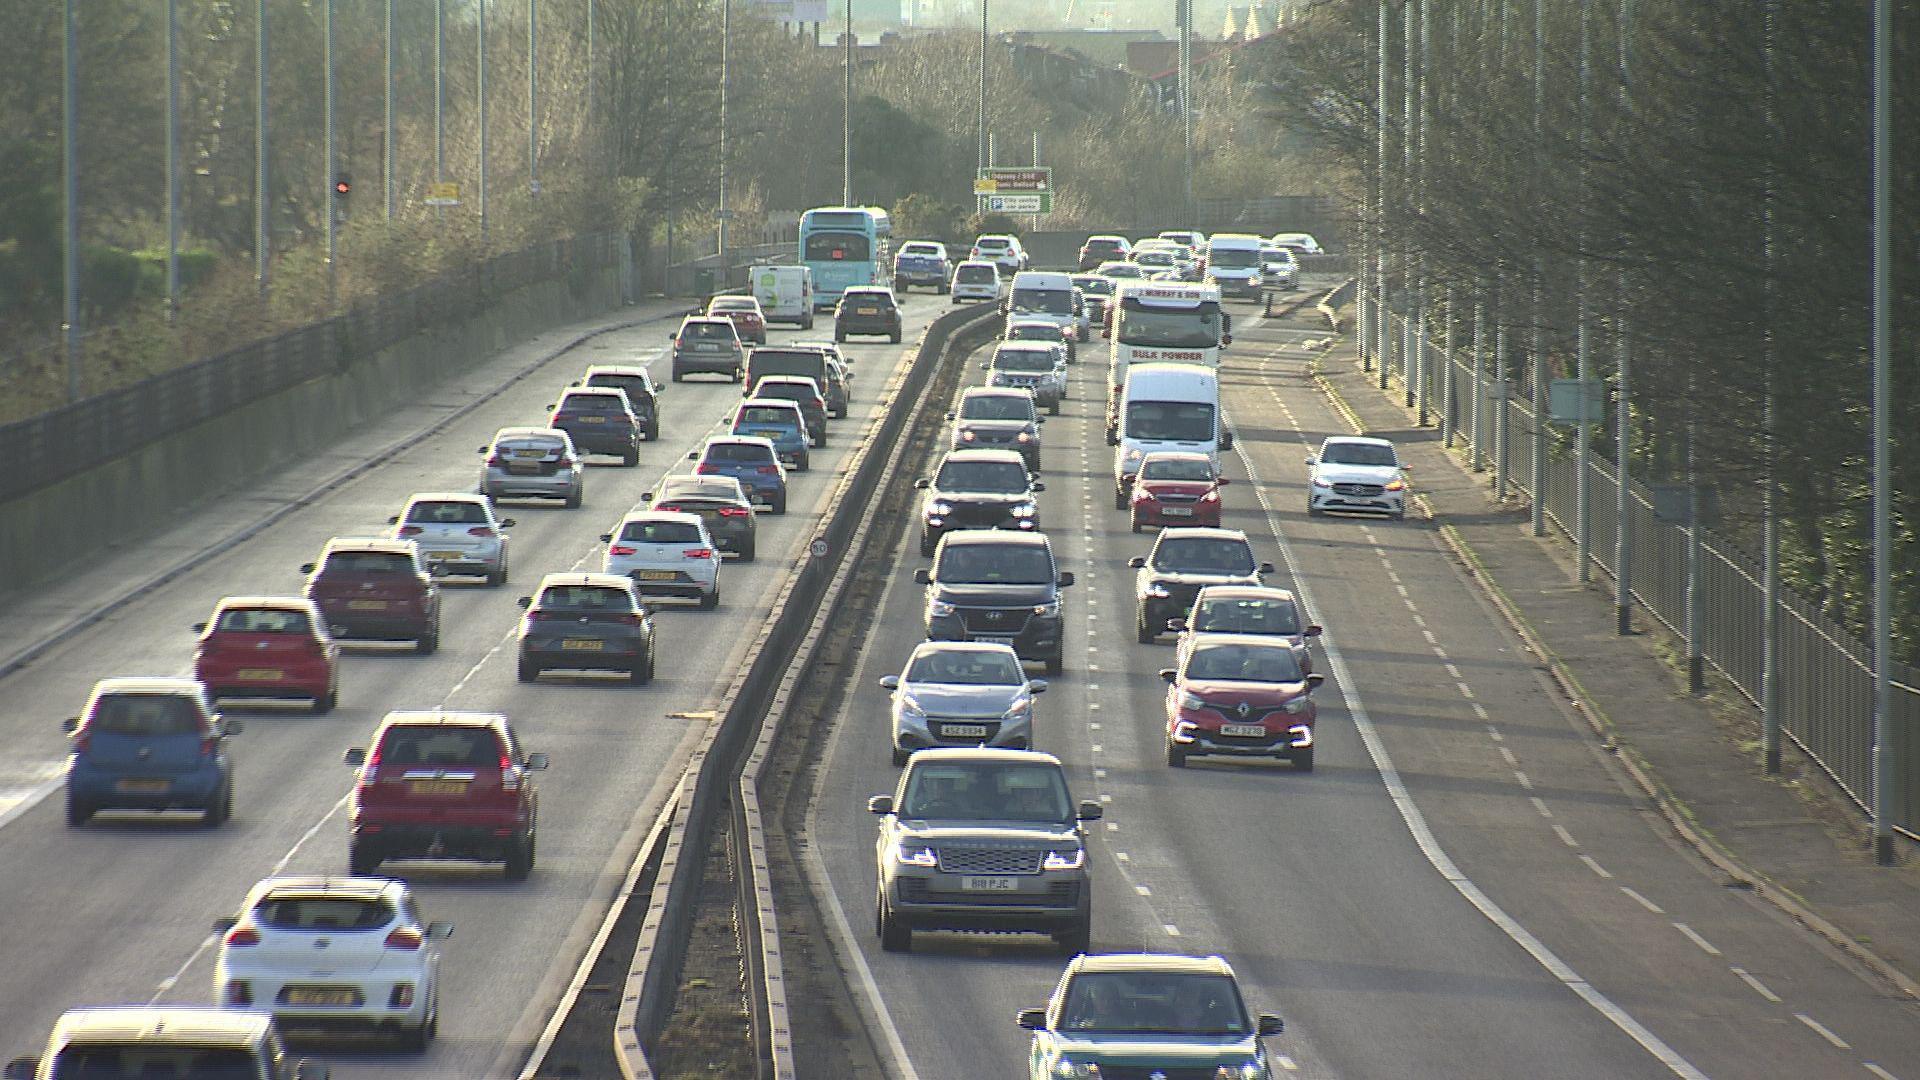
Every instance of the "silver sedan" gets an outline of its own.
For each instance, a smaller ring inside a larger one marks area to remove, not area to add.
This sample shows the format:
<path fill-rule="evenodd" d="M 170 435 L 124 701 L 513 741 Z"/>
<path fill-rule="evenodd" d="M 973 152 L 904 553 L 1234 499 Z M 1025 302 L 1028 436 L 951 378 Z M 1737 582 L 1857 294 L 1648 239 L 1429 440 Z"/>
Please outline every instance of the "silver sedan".
<path fill-rule="evenodd" d="M 892 757 L 894 765 L 904 765 L 915 750 L 943 746 L 983 746 L 1030 750 L 1034 746 L 1033 698 L 1047 688 L 1045 680 L 1028 680 L 1012 647 L 1000 643 L 927 641 L 915 647 L 901 674 L 884 676 L 879 684 L 892 692 Z"/>

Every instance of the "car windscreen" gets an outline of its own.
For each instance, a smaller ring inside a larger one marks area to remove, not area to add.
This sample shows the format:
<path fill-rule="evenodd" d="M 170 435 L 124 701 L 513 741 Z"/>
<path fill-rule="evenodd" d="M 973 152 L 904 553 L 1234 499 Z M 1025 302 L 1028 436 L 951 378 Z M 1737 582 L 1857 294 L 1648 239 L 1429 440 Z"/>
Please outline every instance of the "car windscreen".
<path fill-rule="evenodd" d="M 765 425 L 794 426 L 797 422 L 793 412 L 789 409 L 770 407 L 747 407 L 742 409 L 737 423 L 744 425 Z"/>
<path fill-rule="evenodd" d="M 949 460 L 943 464 L 936 478 L 936 487 L 943 492 L 974 492 L 998 494 L 1024 493 L 1028 490 L 1029 476 L 1023 463 L 1010 461 L 959 461 Z"/>
<path fill-rule="evenodd" d="M 1226 268 L 1252 268 L 1260 265 L 1260 256 L 1257 249 L 1245 248 L 1214 248 L 1209 251 L 1208 261 L 1211 266 Z"/>
<path fill-rule="evenodd" d="M 899 255 L 913 257 L 932 257 L 937 258 L 942 255 L 942 251 L 933 244 L 921 243 L 909 243 L 901 248 Z"/>
<path fill-rule="evenodd" d="M 845 304 L 890 309 L 895 306 L 892 295 L 885 291 L 848 289 L 842 294 Z"/>
<path fill-rule="evenodd" d="M 563 413 L 620 414 L 628 411 L 628 406 L 622 395 L 610 393 L 588 394 L 576 394 L 565 395 L 558 404 L 556 411 Z"/>
<path fill-rule="evenodd" d="M 963 400 L 959 416 L 964 419 L 1001 420 L 1031 420 L 1035 414 L 1031 399 L 1023 390 L 1021 396 L 1003 395 L 975 395 Z"/>
<path fill-rule="evenodd" d="M 1205 403 L 1189 402 L 1127 401 L 1124 432 L 1129 439 L 1183 442 L 1207 442 L 1215 438 L 1213 405 Z"/>
<path fill-rule="evenodd" d="M 1392 447 L 1374 444 L 1354 443 L 1333 443 L 1324 447 L 1321 460 L 1328 464 L 1389 467 L 1397 464 Z"/>
<path fill-rule="evenodd" d="M 698 525 L 688 522 L 657 520 L 643 520 L 626 522 L 620 534 L 620 539 L 626 541 L 657 544 L 689 544 L 702 542 Z"/>
<path fill-rule="evenodd" d="M 330 554 L 325 561 L 322 574 L 414 574 L 417 568 L 412 558 L 404 553 L 377 551 L 343 551 Z"/>
<path fill-rule="evenodd" d="M 381 765 L 396 766 L 497 766 L 503 754 L 499 739 L 491 728 L 442 725 L 400 725 L 388 729 L 377 751 Z"/>
<path fill-rule="evenodd" d="M 763 382 L 754 387 L 756 396 L 775 398 L 800 402 L 815 403 L 820 397 L 819 391 L 810 383 L 772 382 Z"/>
<path fill-rule="evenodd" d="M 286 930 L 371 930 L 384 927 L 395 918 L 396 909 L 392 902 L 382 897 L 352 897 L 311 894 L 307 895 L 270 895 L 255 906 L 252 913 L 255 921 L 268 928 Z"/>
<path fill-rule="evenodd" d="M 816 232 L 807 236 L 802 259 L 812 262 L 843 261 L 863 261 L 870 258 L 870 244 L 866 237 L 856 234 Z"/>
<path fill-rule="evenodd" d="M 258 1080 L 263 1075 L 257 1057 L 247 1049 L 227 1047 L 179 1046 L 144 1041 L 126 1044 L 94 1043 L 70 1043 L 59 1050 L 51 1066 L 52 1080 L 141 1080 L 150 1076 L 170 1080 Z"/>
<path fill-rule="evenodd" d="M 751 297 L 737 296 L 719 296 L 711 299 L 707 309 L 709 314 L 722 314 L 730 316 L 735 312 L 759 313 L 757 300 Z"/>
<path fill-rule="evenodd" d="M 1122 250 L 1124 242 L 1117 239 L 1094 237 L 1085 242 L 1085 246 L 1089 253 L 1107 253 Z"/>
<path fill-rule="evenodd" d="M 96 701 L 87 725 L 89 731 L 138 737 L 155 737 L 175 735 L 199 735 L 204 721 L 192 700 L 177 694 L 114 694 L 103 696 Z"/>
<path fill-rule="evenodd" d="M 1301 629 L 1296 609 L 1292 603 L 1267 599 L 1239 598 L 1235 599 L 1209 598 L 1198 604 L 1191 627 L 1197 631 L 1232 633 L 1297 634 Z"/>
<path fill-rule="evenodd" d="M 996 352 L 992 364 L 995 369 L 1008 371 L 1035 372 L 1051 371 L 1056 365 L 1051 351 L 1025 350 L 1001 350 Z"/>
<path fill-rule="evenodd" d="M 1197 645 L 1189 655 L 1185 673 L 1187 679 L 1199 681 L 1234 681 L 1272 683 L 1300 682 L 1303 678 L 1297 655 L 1291 647 L 1282 645 L 1264 646 L 1217 643 Z"/>
<path fill-rule="evenodd" d="M 999 279 L 994 267 L 974 265 L 976 266 L 962 266 L 956 273 L 956 280 L 962 283 L 971 284 L 994 283 Z"/>
<path fill-rule="evenodd" d="M 478 525 L 487 523 L 487 511 L 481 503 L 462 501 L 422 501 L 411 504 L 404 520 L 412 524 L 459 524 Z"/>
<path fill-rule="evenodd" d="M 541 438 L 516 438 L 511 440 L 503 439 L 495 444 L 494 449 L 498 453 L 514 456 L 548 456 L 560 454 L 564 449 L 564 444 L 557 439 Z"/>
<path fill-rule="evenodd" d="M 1149 456 L 1142 465 L 1141 479 L 1155 480 L 1211 482 L 1214 478 L 1212 465 L 1206 459 L 1172 458 Z"/>
<path fill-rule="evenodd" d="M 1073 283 L 1089 296 L 1097 295 L 1102 296 L 1112 295 L 1114 287 L 1113 282 L 1103 277 L 1094 276 L 1074 277 Z"/>
<path fill-rule="evenodd" d="M 645 379 L 641 376 L 599 373 L 590 377 L 587 381 L 588 386 L 615 388 L 625 391 L 630 402 L 642 402 L 650 397 Z"/>
<path fill-rule="evenodd" d="M 1070 290 L 1057 288 L 1015 288 L 1012 293 L 1009 304 L 1010 310 L 1014 312 L 1058 314 L 1070 314 L 1072 310 L 1072 298 Z"/>
<path fill-rule="evenodd" d="M 1049 323 L 1047 324 L 1026 324 L 1010 327 L 1007 332 L 1006 339 L 1028 341 L 1034 340 L 1056 342 L 1064 340 L 1062 327 Z"/>
<path fill-rule="evenodd" d="M 1073 1033 L 1153 1035 L 1157 1034 L 1246 1035 L 1252 1028 L 1234 981 L 1229 976 L 1206 973 L 1153 972 L 1084 972 L 1073 977 L 1062 1006 L 1058 1029 Z"/>
<path fill-rule="evenodd" d="M 1221 326 L 1219 306 L 1209 300 L 1196 307 L 1178 308 L 1145 305 L 1136 297 L 1122 298 L 1118 335 L 1123 344 L 1175 348 L 1214 348 L 1220 344 Z"/>
<path fill-rule="evenodd" d="M 216 631 L 223 632 L 266 634 L 310 634 L 311 621 L 307 612 L 277 608 L 229 608 L 221 612 L 213 627 Z"/>
<path fill-rule="evenodd" d="M 1052 583 L 1055 575 L 1052 558 L 1045 548 L 1024 545 L 998 544 L 966 544 L 945 547 L 936 571 L 936 579 L 944 584 L 1014 584 L 1037 585 Z"/>
<path fill-rule="evenodd" d="M 1249 545 L 1243 540 L 1211 537 L 1174 536 L 1163 533 L 1163 540 L 1155 547 L 1152 562 L 1153 568 L 1160 571 L 1247 576 L 1254 572 L 1255 564 Z"/>
<path fill-rule="evenodd" d="M 1018 686 L 1026 681 L 1016 657 L 1006 652 L 968 649 L 964 651 L 935 650 L 923 653 L 913 659 L 908 666 L 904 682 L 936 684 Z"/>
<path fill-rule="evenodd" d="M 1151 250 L 1144 252 L 1135 252 L 1134 261 L 1138 264 L 1144 266 L 1167 267 L 1173 265 L 1175 260 L 1172 254 L 1162 250 Z"/>
<path fill-rule="evenodd" d="M 730 323 L 723 324 L 714 322 L 691 322 L 683 325 L 679 335 L 683 338 L 698 341 L 734 342 L 737 338 L 737 333 Z"/>
<path fill-rule="evenodd" d="M 961 820 L 995 820 L 1065 822 L 1073 819 L 1066 785 L 1059 766 L 986 762 L 944 763 L 917 766 L 908 782 L 899 813 L 906 818 Z"/>
<path fill-rule="evenodd" d="M 758 463 L 771 462 L 775 456 L 771 448 L 737 443 L 717 443 L 707 446 L 705 454 L 705 460 L 717 462 Z"/>

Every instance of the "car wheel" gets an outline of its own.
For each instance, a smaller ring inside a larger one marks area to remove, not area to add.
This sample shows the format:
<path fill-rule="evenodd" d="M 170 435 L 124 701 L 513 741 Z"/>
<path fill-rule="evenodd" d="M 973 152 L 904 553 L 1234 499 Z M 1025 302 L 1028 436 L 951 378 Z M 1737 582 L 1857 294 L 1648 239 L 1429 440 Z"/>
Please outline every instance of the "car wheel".
<path fill-rule="evenodd" d="M 1131 528 L 1132 532 L 1137 534 L 1141 532 L 1143 527 L 1138 517 L 1133 515 L 1130 520 Z"/>
<path fill-rule="evenodd" d="M 1091 919 L 1090 915 L 1072 929 L 1053 935 L 1063 955 L 1071 957 L 1089 952 L 1091 948 Z"/>
<path fill-rule="evenodd" d="M 525 881 L 529 876 L 535 860 L 535 841 L 532 833 L 515 841 L 506 852 L 503 869 L 504 879 L 511 881 Z"/>
<path fill-rule="evenodd" d="M 1304 772 L 1312 772 L 1314 768 L 1314 748 L 1310 746 L 1304 749 L 1294 751 L 1291 756 L 1292 764 L 1297 771 Z"/>
<path fill-rule="evenodd" d="M 66 820 L 68 827 L 78 828 L 85 825 L 95 813 L 94 807 L 84 800 L 79 798 L 69 788 L 66 798 Z"/>
<path fill-rule="evenodd" d="M 1187 761 L 1187 751 L 1176 744 L 1169 738 L 1166 744 L 1166 763 L 1172 768 L 1185 768 Z"/>
<path fill-rule="evenodd" d="M 883 895 L 876 899 L 876 932 L 883 950 L 889 952 L 910 952 L 912 947 L 912 931 L 893 912 Z"/>
<path fill-rule="evenodd" d="M 1058 416 L 1061 411 L 1061 401 L 1057 398 L 1048 404 L 1048 409 L 1049 415 Z"/>
<path fill-rule="evenodd" d="M 824 430 L 813 438 L 812 443 L 812 448 L 825 448 L 827 445 L 827 437 Z"/>
<path fill-rule="evenodd" d="M 571 510 L 581 508 L 583 501 L 583 492 L 576 490 L 567 495 L 564 502 L 564 508 Z"/>
<path fill-rule="evenodd" d="M 1044 662 L 1044 669 L 1049 676 L 1060 676 L 1064 670 L 1064 645 L 1053 654 L 1047 657 Z"/>
<path fill-rule="evenodd" d="M 352 875 L 359 876 L 371 875 L 377 870 L 382 860 L 380 856 L 363 843 L 349 842 L 349 870 Z"/>
<path fill-rule="evenodd" d="M 810 471 L 810 454 L 803 451 L 797 461 L 797 471 L 804 472 Z"/>
<path fill-rule="evenodd" d="M 650 654 L 647 659 L 635 665 L 629 673 L 629 681 L 631 685 L 643 686 L 651 683 L 653 672 Z"/>
<path fill-rule="evenodd" d="M 338 705 L 338 691 L 337 686 L 330 685 L 326 691 L 314 699 L 312 711 L 315 715 L 322 715 L 332 712 Z"/>
<path fill-rule="evenodd" d="M 639 452 L 637 447 L 631 447 L 623 451 L 621 458 L 623 467 L 634 467 L 638 465 L 639 461 Z"/>
<path fill-rule="evenodd" d="M 902 343 L 902 331 L 896 330 L 890 333 L 890 342 L 896 344 Z"/>
<path fill-rule="evenodd" d="M 904 767 L 909 761 L 911 756 L 911 752 L 896 745 L 891 748 L 891 758 L 892 764 L 896 767 Z"/>
<path fill-rule="evenodd" d="M 801 324 L 803 330 L 811 331 L 816 323 L 814 319 L 810 314 Z"/>
<path fill-rule="evenodd" d="M 1114 509 L 1126 509 L 1128 501 L 1126 493 L 1116 488 L 1114 494 Z"/>
<path fill-rule="evenodd" d="M 420 655 L 431 655 L 437 651 L 440 633 L 440 624 L 437 616 L 426 633 L 416 640 L 416 653 Z"/>
<path fill-rule="evenodd" d="M 203 825 L 209 828 L 216 828 L 232 818 L 232 781 L 229 776 L 216 794 L 214 801 L 205 808 L 202 821 Z"/>
<path fill-rule="evenodd" d="M 518 681 L 524 683 L 531 683 L 537 680 L 541 671 L 540 667 L 532 662 L 527 657 L 523 657 L 518 661 L 517 674 Z"/>
<path fill-rule="evenodd" d="M 919 549 L 921 557 L 932 557 L 939 539 L 923 530 L 919 543 Z"/>
<path fill-rule="evenodd" d="M 671 382 L 679 383 L 684 380 L 684 374 L 677 366 L 671 370 Z"/>
<path fill-rule="evenodd" d="M 698 602 L 699 610 L 713 610 L 718 607 L 720 598 L 720 591 L 717 584 L 711 592 L 703 593 Z"/>
<path fill-rule="evenodd" d="M 506 583 L 508 576 L 508 570 L 504 563 L 498 571 L 489 571 L 486 575 L 486 584 L 491 587 L 499 587 Z"/>
<path fill-rule="evenodd" d="M 750 537 L 739 551 L 739 558 L 741 562 L 754 562 L 756 555 L 756 540 Z"/>
<path fill-rule="evenodd" d="M 1309 517 L 1318 517 L 1323 515 L 1324 511 L 1319 508 L 1309 499 L 1306 509 Z"/>
<path fill-rule="evenodd" d="M 437 1032 L 437 1019 L 429 1013 L 429 1018 L 415 1027 L 402 1029 L 398 1041 L 401 1048 L 411 1052 L 425 1052 Z"/>
<path fill-rule="evenodd" d="M 1146 608 L 1137 608 L 1136 623 L 1137 642 L 1143 644 L 1152 644 L 1158 635 L 1155 629 L 1149 625 Z"/>
<path fill-rule="evenodd" d="M 787 499 L 785 493 L 783 492 L 776 497 L 772 504 L 772 513 L 776 515 L 784 515 L 787 511 Z"/>

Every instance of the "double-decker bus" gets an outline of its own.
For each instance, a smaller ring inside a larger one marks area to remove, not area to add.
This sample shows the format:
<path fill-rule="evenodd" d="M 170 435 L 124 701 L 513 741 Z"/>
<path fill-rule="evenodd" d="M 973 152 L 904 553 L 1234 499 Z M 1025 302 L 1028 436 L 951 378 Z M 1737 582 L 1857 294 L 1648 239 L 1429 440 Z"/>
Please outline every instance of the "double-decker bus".
<path fill-rule="evenodd" d="M 886 283 L 890 261 L 890 219 L 885 211 L 876 207 L 822 207 L 803 212 L 799 228 L 798 241 L 800 262 L 812 270 L 816 309 L 831 309 L 847 287 Z"/>

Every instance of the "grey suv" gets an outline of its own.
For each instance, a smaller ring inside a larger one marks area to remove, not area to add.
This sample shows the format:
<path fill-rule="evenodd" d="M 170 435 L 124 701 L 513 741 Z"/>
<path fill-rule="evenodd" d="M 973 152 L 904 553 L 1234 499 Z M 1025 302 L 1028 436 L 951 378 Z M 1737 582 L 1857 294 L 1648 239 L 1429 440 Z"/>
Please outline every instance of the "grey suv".
<path fill-rule="evenodd" d="M 867 808 L 881 818 L 876 845 L 877 877 L 875 928 L 883 950 L 910 952 L 914 930 L 993 932 L 1028 931 L 1050 934 L 1068 956 L 1089 951 L 1091 934 L 1091 885 L 1082 823 L 1102 816 L 1098 802 L 1073 803 L 1060 761 L 1051 755 L 1026 750 L 938 748 L 915 753 L 903 772 L 894 795 L 874 795 Z"/>
<path fill-rule="evenodd" d="M 935 550 L 933 568 L 916 568 L 914 581 L 927 586 L 925 618 L 928 639 L 939 641 L 986 641 L 1009 645 L 1025 661 L 1044 662 L 1047 674 L 1059 676 L 1065 663 L 1061 589 L 1075 583 L 1072 572 L 1058 570 L 1046 535 L 1005 530 L 961 529 L 944 534 Z"/>
<path fill-rule="evenodd" d="M 1275 569 L 1271 562 L 1257 562 L 1246 533 L 1236 530 L 1212 528 L 1163 529 L 1148 556 L 1129 559 L 1129 566 L 1136 570 L 1136 627 L 1138 643 L 1149 644 L 1168 629 L 1170 618 L 1189 612 L 1200 589 L 1210 586 L 1257 586 Z"/>

